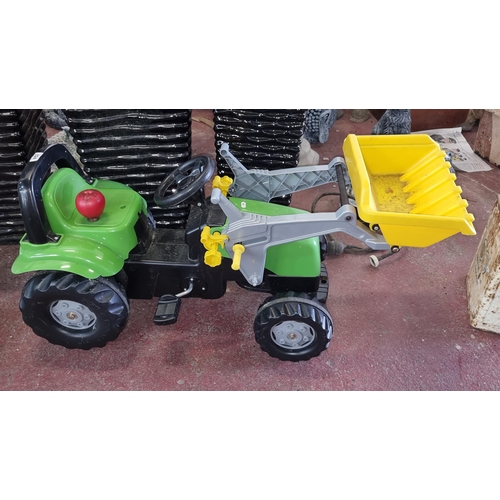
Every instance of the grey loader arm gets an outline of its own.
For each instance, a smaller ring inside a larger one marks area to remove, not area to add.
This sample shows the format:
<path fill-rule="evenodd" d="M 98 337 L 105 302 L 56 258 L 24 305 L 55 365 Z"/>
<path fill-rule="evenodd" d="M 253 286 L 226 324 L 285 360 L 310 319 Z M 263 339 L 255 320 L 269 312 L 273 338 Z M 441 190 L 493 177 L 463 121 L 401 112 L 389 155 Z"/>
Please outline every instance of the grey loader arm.
<path fill-rule="evenodd" d="M 223 143 L 220 148 L 220 153 L 234 174 L 234 182 L 229 189 L 229 194 L 233 196 L 268 202 L 272 199 L 317 186 L 332 182 L 337 182 L 336 166 L 341 166 L 344 176 L 348 193 L 352 193 L 350 181 L 343 157 L 335 157 L 328 165 L 297 167 L 270 171 L 266 169 L 254 169 L 248 170 L 229 150 L 228 143 Z"/>
<path fill-rule="evenodd" d="M 211 202 L 221 207 L 228 220 L 227 228 L 221 232 L 229 237 L 224 247 L 229 254 L 234 259 L 233 245 L 240 243 L 246 248 L 241 260 L 240 269 L 243 275 L 252 286 L 258 286 L 263 280 L 267 248 L 273 246 L 336 232 L 342 232 L 358 239 L 374 250 L 381 250 L 390 249 L 383 236 L 372 231 L 357 221 L 356 210 L 350 205 L 345 205 L 333 213 L 310 213 L 276 216 L 268 216 L 242 212 L 230 201 L 223 195 L 220 189 L 216 188 L 212 191 Z"/>

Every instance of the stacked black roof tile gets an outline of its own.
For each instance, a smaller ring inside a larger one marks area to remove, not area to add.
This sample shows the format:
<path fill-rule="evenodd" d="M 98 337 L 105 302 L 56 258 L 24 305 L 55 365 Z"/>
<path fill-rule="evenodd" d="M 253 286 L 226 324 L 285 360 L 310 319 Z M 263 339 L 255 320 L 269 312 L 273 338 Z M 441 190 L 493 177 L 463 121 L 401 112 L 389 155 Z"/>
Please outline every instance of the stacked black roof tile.
<path fill-rule="evenodd" d="M 0 110 L 0 244 L 18 242 L 25 232 L 19 205 L 18 190 L 18 183 L 20 175 L 26 164 L 34 153 L 45 146 L 47 142 L 45 124 L 41 110 Z"/>
<path fill-rule="evenodd" d="M 217 155 L 217 163 L 219 171 L 227 169 L 227 165 L 219 153 L 220 145 L 225 142 L 229 144 L 231 152 L 248 168 L 258 168 L 273 169 L 297 167 L 301 141 L 304 130 L 305 110 L 251 110 L 217 109 L 214 112 L 215 135 Z"/>
<path fill-rule="evenodd" d="M 297 167 L 305 121 L 305 110 L 296 109 L 272 110 L 251 110 L 218 109 L 214 111 L 214 123 L 218 174 L 233 177 L 232 172 L 219 152 L 221 144 L 228 143 L 231 153 L 248 169 L 256 168 L 272 170 Z M 272 201 L 285 204 L 290 204 L 291 195 Z"/>
<path fill-rule="evenodd" d="M 70 131 L 85 169 L 97 178 L 114 180 L 128 185 L 144 197 L 159 227 L 183 227 L 189 214 L 189 207 L 186 203 L 170 209 L 163 209 L 156 206 L 153 199 L 155 190 L 162 180 L 173 170 L 189 159 L 191 155 L 191 110 L 133 110 L 129 109 L 117 110 L 92 110 L 64 110 Z"/>

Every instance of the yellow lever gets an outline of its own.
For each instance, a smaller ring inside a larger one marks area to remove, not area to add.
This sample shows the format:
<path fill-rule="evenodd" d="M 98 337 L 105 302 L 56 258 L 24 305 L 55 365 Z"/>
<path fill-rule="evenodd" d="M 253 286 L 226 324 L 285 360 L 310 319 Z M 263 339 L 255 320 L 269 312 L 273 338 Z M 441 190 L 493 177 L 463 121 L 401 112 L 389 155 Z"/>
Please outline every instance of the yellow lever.
<path fill-rule="evenodd" d="M 224 246 L 224 242 L 229 239 L 227 235 L 222 235 L 218 232 L 210 233 L 210 226 L 205 226 L 201 234 L 200 240 L 204 247 L 207 251 L 204 256 L 204 260 L 205 264 L 211 267 L 215 267 L 220 265 L 222 261 L 222 254 L 218 249 L 220 245 Z"/>
<path fill-rule="evenodd" d="M 245 247 L 241 244 L 235 244 L 232 249 L 234 253 L 233 262 L 231 266 L 232 270 L 239 270 L 240 268 L 241 261 L 241 257 L 245 250 Z"/>
<path fill-rule="evenodd" d="M 221 177 L 217 175 L 218 176 L 215 176 L 212 184 L 212 188 L 219 188 L 224 196 L 227 196 L 227 193 L 229 188 L 233 182 L 233 180 L 228 176 Z"/>

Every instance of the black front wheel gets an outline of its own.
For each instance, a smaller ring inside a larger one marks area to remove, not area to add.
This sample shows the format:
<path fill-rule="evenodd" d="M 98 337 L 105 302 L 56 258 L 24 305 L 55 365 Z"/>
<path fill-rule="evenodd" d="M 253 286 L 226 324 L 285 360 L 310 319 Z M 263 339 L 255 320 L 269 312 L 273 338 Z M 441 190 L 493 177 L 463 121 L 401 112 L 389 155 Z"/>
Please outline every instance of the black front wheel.
<path fill-rule="evenodd" d="M 333 335 L 333 321 L 325 307 L 315 300 L 291 293 L 279 294 L 264 303 L 258 310 L 254 323 L 255 338 L 261 349 L 273 357 L 286 361 L 298 361 L 307 360 L 318 355 L 328 347 Z"/>
<path fill-rule="evenodd" d="M 87 350 L 96 347 L 103 347 L 110 341 L 115 340 L 125 327 L 129 312 L 128 300 L 122 287 L 112 278 L 87 279 L 74 274 L 57 271 L 44 271 L 36 274 L 27 282 L 22 291 L 20 305 L 24 322 L 33 329 L 34 333 L 54 344 L 63 346 L 70 349 L 74 348 Z"/>

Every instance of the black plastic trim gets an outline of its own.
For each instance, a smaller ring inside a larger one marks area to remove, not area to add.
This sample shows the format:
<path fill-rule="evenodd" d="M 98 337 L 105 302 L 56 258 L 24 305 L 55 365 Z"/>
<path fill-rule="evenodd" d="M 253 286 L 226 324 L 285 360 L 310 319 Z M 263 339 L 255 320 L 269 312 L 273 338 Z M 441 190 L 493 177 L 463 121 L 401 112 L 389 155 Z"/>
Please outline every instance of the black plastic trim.
<path fill-rule="evenodd" d="M 89 185 L 93 184 L 94 180 L 86 174 L 65 146 L 61 144 L 54 144 L 44 148 L 33 157 L 42 154 L 33 161 L 28 162 L 21 174 L 18 185 L 19 201 L 26 232 L 26 239 L 33 244 L 44 244 L 50 242 L 57 241 L 58 237 L 53 232 L 48 221 L 41 194 L 43 185 L 50 174 L 51 167 L 54 163 L 59 168 L 73 168 Z"/>

